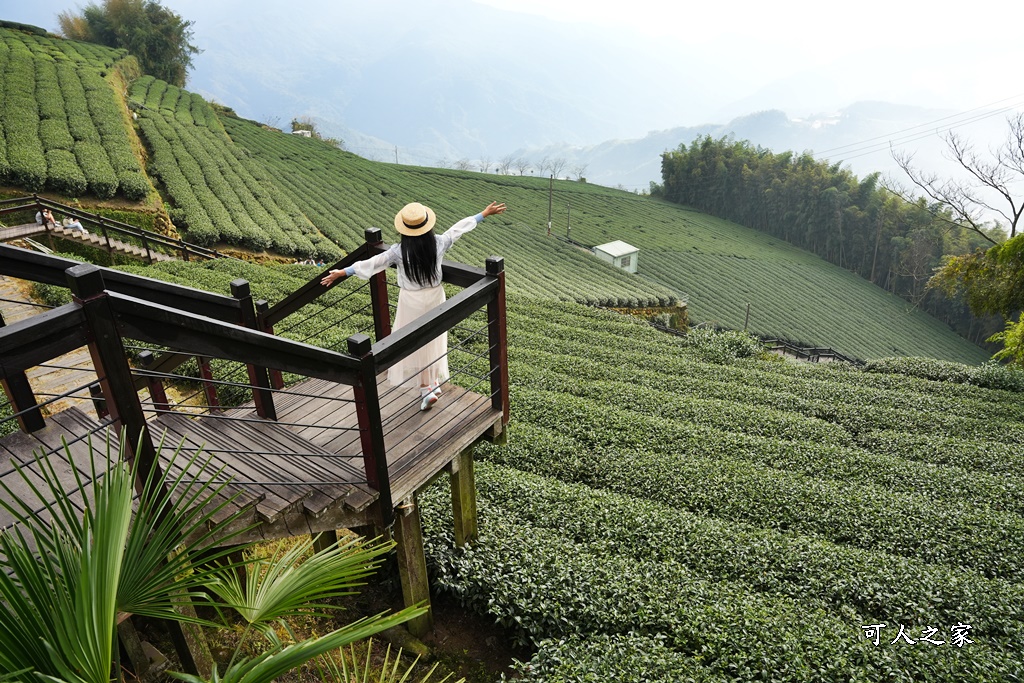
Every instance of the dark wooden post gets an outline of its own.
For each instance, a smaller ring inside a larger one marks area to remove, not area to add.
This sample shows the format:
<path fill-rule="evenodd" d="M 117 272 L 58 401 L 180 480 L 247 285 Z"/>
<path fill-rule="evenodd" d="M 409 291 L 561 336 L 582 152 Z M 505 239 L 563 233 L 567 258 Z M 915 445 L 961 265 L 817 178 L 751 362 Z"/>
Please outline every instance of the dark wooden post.
<path fill-rule="evenodd" d="M 160 378 L 152 376 L 146 376 L 146 382 L 155 410 L 159 413 L 170 412 L 171 408 L 167 398 L 163 383 Z M 139 353 L 139 362 L 145 367 L 151 366 L 155 358 L 152 351 L 145 350 Z"/>
<path fill-rule="evenodd" d="M 143 411 L 139 401 L 109 298 L 104 288 L 101 271 L 93 264 L 80 264 L 65 271 L 74 301 L 80 305 L 85 315 L 90 340 L 89 348 L 107 403 L 108 412 L 125 436 L 131 465 L 136 476 L 136 488 L 141 489 L 149 476 L 160 477 L 160 466 L 153 443 L 148 432 Z M 184 625 L 172 620 L 167 623 L 183 666 L 188 671 L 208 676 L 211 664 L 208 647 L 198 627 Z M 178 610 L 194 618 L 195 613 L 190 601 L 186 600 L 177 605 Z M 165 487 L 160 493 L 161 498 L 169 496 Z"/>
<path fill-rule="evenodd" d="M 103 394 L 102 386 L 98 383 L 90 384 L 88 388 L 95 412 L 98 420 L 102 420 L 108 416 L 109 412 L 106 405 L 106 398 Z"/>
<path fill-rule="evenodd" d="M 249 382 L 252 387 L 254 402 L 257 413 L 262 418 L 276 421 L 277 417 L 268 369 L 251 364 L 246 364 Z M 237 279 L 230 283 L 232 296 L 240 302 L 241 325 L 250 329 L 258 330 L 258 323 L 249 283 L 243 279 Z"/>
<path fill-rule="evenodd" d="M 220 407 L 216 385 L 213 381 L 213 376 L 210 363 L 210 358 L 202 356 L 196 356 L 199 369 L 200 378 L 206 398 L 208 409 L 212 412 L 220 412 Z"/>
<path fill-rule="evenodd" d="M 501 411 L 503 415 L 502 420 L 503 425 L 508 423 L 510 410 L 507 352 L 507 331 L 504 264 L 502 257 L 492 256 L 486 260 L 486 274 L 496 277 L 499 285 L 494 297 L 487 305 L 488 327 L 488 341 L 490 349 L 490 370 L 492 407 Z"/>
<path fill-rule="evenodd" d="M 407 628 L 412 635 L 422 639 L 433 627 L 433 618 L 430 602 L 429 584 L 424 549 L 420 516 L 416 502 L 414 498 L 402 503 L 399 507 L 394 528 L 399 572 L 404 604 L 409 607 L 422 602 L 427 602 L 428 612 L 406 623 Z"/>
<path fill-rule="evenodd" d="M 263 298 L 255 302 L 255 306 L 257 314 L 257 329 L 269 334 L 274 334 L 273 326 L 265 323 L 265 316 L 269 309 L 269 302 Z M 282 374 L 280 370 L 275 368 L 269 368 L 269 374 L 272 388 L 276 390 L 280 390 L 284 388 L 284 383 Z"/>
<path fill-rule="evenodd" d="M 370 282 L 371 305 L 373 313 L 375 337 L 378 342 L 391 333 L 391 323 L 386 272 L 380 272 L 371 277 Z M 365 233 L 365 240 L 368 245 L 378 245 L 382 243 L 382 237 L 380 228 L 366 228 Z"/>
<path fill-rule="evenodd" d="M 109 254 L 113 254 L 113 247 L 108 233 L 106 227 L 104 219 L 102 216 L 99 216 L 98 221 L 101 233 L 106 242 L 107 250 Z"/>
<path fill-rule="evenodd" d="M 149 242 L 145 230 L 139 230 L 139 235 L 141 238 L 146 254 L 148 261 L 151 266 L 154 261 L 153 255 L 149 246 Z"/>
<path fill-rule="evenodd" d="M 0 383 L 11 405 L 12 412 L 16 415 L 21 431 L 27 433 L 36 431 L 44 428 L 45 422 L 25 372 L 19 370 L 6 373 Z M 0 315 L 0 329 L 6 325 L 1 313 Z"/>
<path fill-rule="evenodd" d="M 450 465 L 450 480 L 454 522 L 455 541 L 456 545 L 461 547 L 478 538 L 478 531 L 473 447 L 471 446 L 459 454 Z"/>
<path fill-rule="evenodd" d="M 368 483 L 379 492 L 378 502 L 380 510 L 382 527 L 390 526 L 394 518 L 393 502 L 391 498 L 391 493 L 376 377 L 376 370 L 369 337 L 363 334 L 356 334 L 348 338 L 348 353 L 360 360 L 359 380 L 354 389 L 356 408 L 366 474 Z"/>
<path fill-rule="evenodd" d="M 101 270 L 92 264 L 80 264 L 66 270 L 69 285 L 74 301 L 81 306 L 88 326 L 90 352 L 106 402 L 106 409 L 111 417 L 124 433 L 129 449 L 129 456 L 136 473 L 136 486 L 140 487 L 152 470 L 159 467 L 155 449 L 151 440 L 126 357 L 124 348 L 103 282 Z"/>

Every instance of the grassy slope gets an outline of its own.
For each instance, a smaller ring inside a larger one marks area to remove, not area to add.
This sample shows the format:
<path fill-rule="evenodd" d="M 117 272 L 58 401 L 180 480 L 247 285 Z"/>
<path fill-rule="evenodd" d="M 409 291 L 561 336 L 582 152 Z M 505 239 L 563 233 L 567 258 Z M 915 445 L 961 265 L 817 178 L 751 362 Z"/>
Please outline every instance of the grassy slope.
<path fill-rule="evenodd" d="M 983 350 L 952 333 L 948 327 L 874 285 L 803 250 L 757 232 L 682 207 L 617 190 L 570 181 L 554 183 L 555 233 L 565 234 L 567 205 L 574 240 L 595 245 L 620 238 L 640 248 L 640 278 L 669 287 L 688 302 L 692 320 L 742 329 L 748 301 L 751 305 L 750 331 L 833 347 L 843 353 L 863 358 L 913 355 L 976 363 L 988 357 Z M 569 275 L 587 263 L 589 290 L 600 300 L 608 284 L 625 298 L 643 296 L 621 289 L 622 276 L 595 272 L 589 257 L 546 235 L 549 183 L 546 179 L 484 175 L 477 173 L 382 164 L 339 153 L 310 140 L 263 131 L 241 121 L 226 119 L 224 124 L 235 141 L 289 176 L 283 183 L 296 202 L 314 209 L 313 223 L 344 246 L 357 244 L 365 225 L 387 226 L 393 213 L 406 201 L 419 200 L 435 206 L 442 222 L 452 222 L 496 198 L 510 205 L 508 220 L 498 228 L 487 227 L 469 236 L 453 257 L 475 263 L 492 253 L 505 255 L 511 288 L 537 295 L 587 301 L 568 282 L 582 280 L 580 275 Z M 386 238 L 394 238 L 393 231 L 385 229 Z"/>

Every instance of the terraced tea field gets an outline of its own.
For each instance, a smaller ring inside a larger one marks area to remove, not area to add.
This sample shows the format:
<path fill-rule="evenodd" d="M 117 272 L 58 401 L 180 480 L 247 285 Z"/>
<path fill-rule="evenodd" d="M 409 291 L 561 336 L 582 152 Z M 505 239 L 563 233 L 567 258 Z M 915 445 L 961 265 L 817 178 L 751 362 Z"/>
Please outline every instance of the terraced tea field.
<path fill-rule="evenodd" d="M 921 681 L 1008 680 L 1024 669 L 1019 642 L 1024 633 L 1024 507 L 1019 500 L 1024 487 L 1024 394 L 854 370 L 845 366 L 805 366 L 753 358 L 708 363 L 709 351 L 627 320 L 571 306 L 516 300 L 509 311 L 513 416 L 507 446 L 477 447 L 481 542 L 467 551 L 453 546 L 446 489 L 425 497 L 432 579 L 467 607 L 493 617 L 539 651 L 523 670 L 524 680 L 709 681 Z"/>
<path fill-rule="evenodd" d="M 506 446 L 480 445 L 475 452 L 481 539 L 466 550 L 453 546 L 450 493 L 444 486 L 421 495 L 432 585 L 503 626 L 536 654 L 521 666 L 521 680 L 710 681 L 1003 681 L 1024 668 L 1019 642 L 1024 635 L 1024 393 L 862 370 L 844 364 L 808 365 L 765 356 L 738 335 L 693 334 L 683 338 L 663 334 L 635 319 L 576 304 L 510 295 L 508 316 L 512 417 Z M 211 263 L 164 263 L 134 270 L 220 293 L 238 276 L 252 282 L 254 296 L 276 302 L 318 272 L 314 267 Z M 338 289 L 339 307 L 279 333 L 337 349 L 350 333 L 373 326 L 365 311 Z M 480 341 L 462 344 L 457 331 L 451 346 L 453 367 L 487 361 Z M 470 318 L 469 330 L 484 323 Z"/>

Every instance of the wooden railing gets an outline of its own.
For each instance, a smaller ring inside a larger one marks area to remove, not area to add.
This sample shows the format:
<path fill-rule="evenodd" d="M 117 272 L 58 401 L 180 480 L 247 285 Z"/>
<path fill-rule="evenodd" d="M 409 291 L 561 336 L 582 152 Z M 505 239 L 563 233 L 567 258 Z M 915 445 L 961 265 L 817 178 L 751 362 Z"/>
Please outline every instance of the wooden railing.
<path fill-rule="evenodd" d="M 85 345 L 90 349 L 106 410 L 116 427 L 125 431 L 132 447 L 140 453 L 141 474 L 157 464 L 137 392 L 148 387 L 155 402 L 167 401 L 157 379 L 133 376 L 127 357 L 124 339 L 151 343 L 169 350 L 152 358 L 148 368 L 168 372 L 191 357 L 224 359 L 246 365 L 258 415 L 269 420 L 276 419 L 272 390 L 280 387 L 283 372 L 354 386 L 366 481 L 378 491 L 384 525 L 394 517 L 377 386 L 377 375 L 481 309 L 486 307 L 491 405 L 507 425 L 509 410 L 503 259 L 491 257 L 485 270 L 443 262 L 444 281 L 465 289 L 411 325 L 391 333 L 386 278 L 382 272 L 369 283 L 376 341 L 361 333 L 348 337 L 346 352 L 333 351 L 274 335 L 272 326 L 326 292 L 318 276 L 274 306 L 253 302 L 246 280 L 233 281 L 231 298 L 0 244 L 0 275 L 70 287 L 74 302 L 0 328 L 0 380 L 22 431 L 34 431 L 45 426 L 25 371 Z M 370 229 L 365 243 L 331 267 L 341 268 L 385 249 L 379 230 Z"/>
<path fill-rule="evenodd" d="M 155 253 L 169 254 L 186 261 L 193 259 L 205 260 L 231 257 L 221 252 L 140 228 L 93 213 L 46 199 L 37 195 L 0 201 L 0 215 L 26 213 L 31 216 L 26 222 L 34 222 L 34 213 L 47 209 L 76 218 L 105 240 L 107 251 L 113 253 L 115 249 L 112 240 L 124 240 L 137 245 L 144 251 L 149 262 L 153 262 Z M 46 232 L 52 232 L 53 228 L 49 225 L 41 226 Z"/>

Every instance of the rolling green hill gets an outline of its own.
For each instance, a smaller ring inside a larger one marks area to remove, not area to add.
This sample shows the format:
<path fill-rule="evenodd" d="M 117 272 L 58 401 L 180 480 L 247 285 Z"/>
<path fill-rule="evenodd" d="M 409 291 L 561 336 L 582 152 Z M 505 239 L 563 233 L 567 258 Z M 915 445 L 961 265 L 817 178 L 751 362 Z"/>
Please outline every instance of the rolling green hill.
<path fill-rule="evenodd" d="M 280 133 L 214 108 L 198 96 L 147 76 L 132 81 L 126 99 L 113 88 L 107 71 L 125 59 L 123 53 L 9 29 L 0 29 L 4 147 L 0 152 L 0 181 L 33 191 L 48 189 L 61 196 L 136 197 L 153 180 L 180 232 L 199 244 L 224 244 L 296 257 L 318 256 L 330 259 L 360 243 L 365 227 L 382 226 L 387 241 L 395 239 L 390 219 L 406 201 L 422 201 L 434 207 L 443 225 L 477 212 L 492 199 L 507 202 L 511 210 L 462 238 L 451 257 L 478 266 L 492 253 L 505 257 L 510 290 L 542 297 L 604 306 L 647 307 L 687 301 L 691 321 L 741 329 L 750 303 L 749 331 L 832 348 L 853 357 L 921 356 L 977 364 L 988 355 L 932 318 L 856 276 L 770 237 L 669 203 L 581 182 L 558 180 L 550 194 L 548 179 L 495 175 L 371 162 L 312 139 Z M 621 239 L 640 248 L 638 276 L 628 275 L 562 240 L 569 220 L 573 239 L 590 246 Z M 129 146 L 135 134 L 145 144 L 147 180 Z M 553 210 L 553 235 L 547 234 L 549 204 Z"/>

